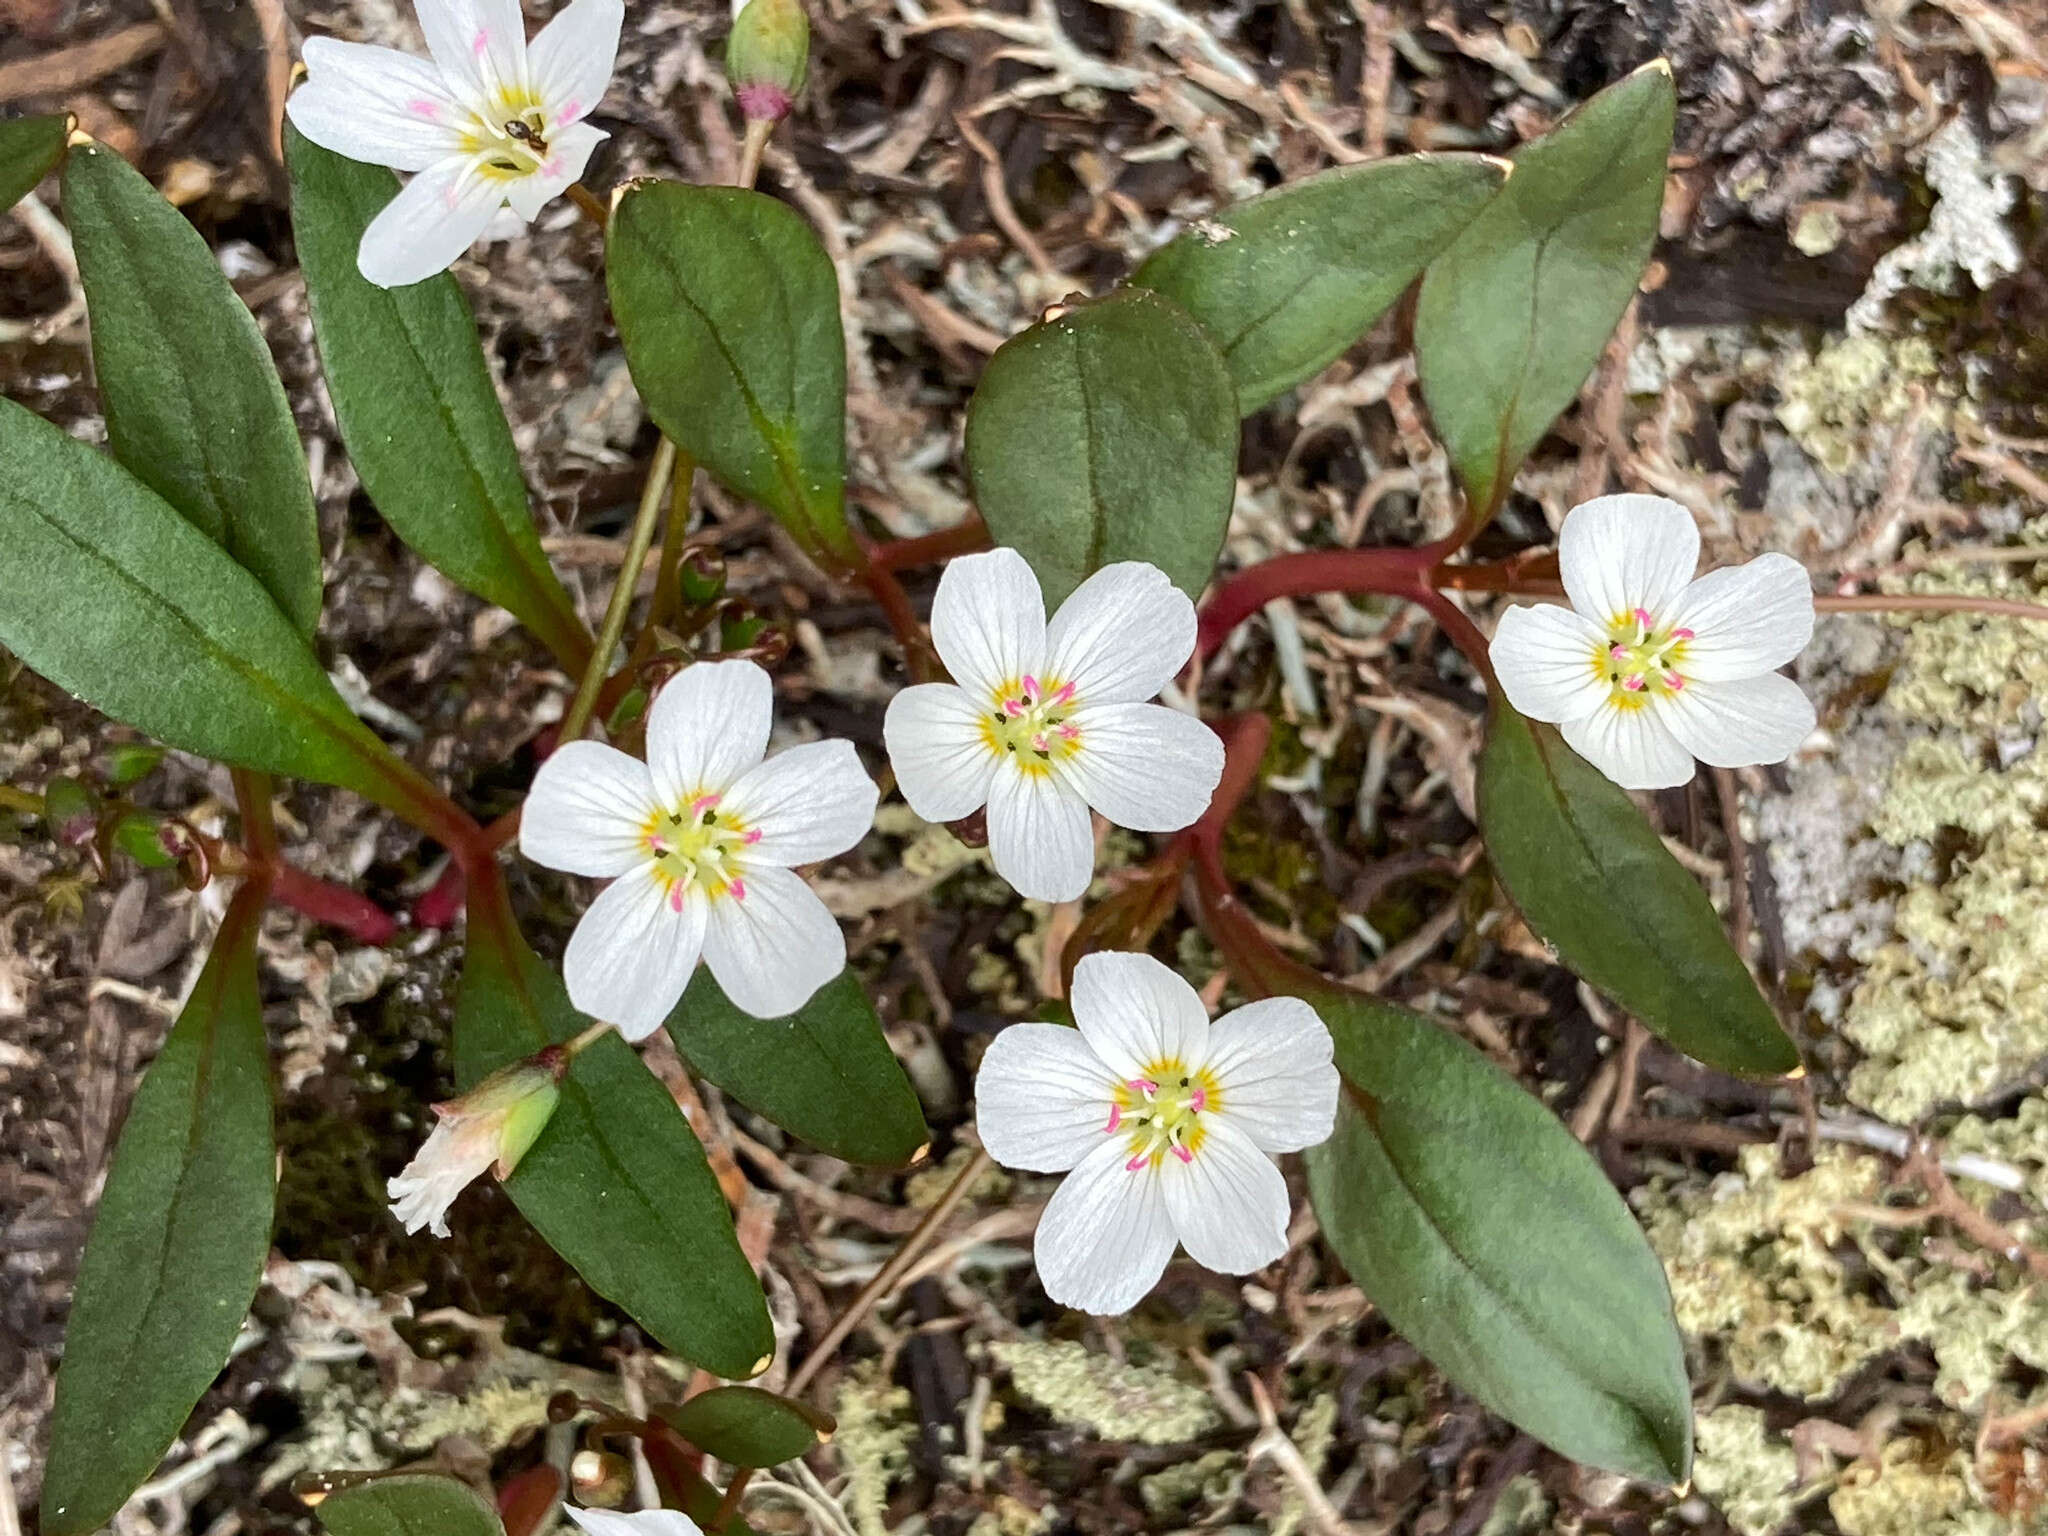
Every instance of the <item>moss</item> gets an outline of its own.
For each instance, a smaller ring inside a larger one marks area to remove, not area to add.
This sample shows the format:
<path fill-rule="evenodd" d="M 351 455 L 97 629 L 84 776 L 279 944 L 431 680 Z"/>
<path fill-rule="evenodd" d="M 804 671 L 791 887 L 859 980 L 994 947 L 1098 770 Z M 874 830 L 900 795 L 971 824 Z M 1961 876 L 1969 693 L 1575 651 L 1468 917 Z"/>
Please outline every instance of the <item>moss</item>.
<path fill-rule="evenodd" d="M 2005 1517 L 1986 1507 L 1971 1475 L 1968 1453 L 1902 1437 L 1884 1445 L 1874 1466 L 1864 1462 L 1847 1469 L 1827 1505 L 1845 1536 L 2010 1536 L 2016 1527 Z"/>
<path fill-rule="evenodd" d="M 1244 1474 L 1243 1457 L 1234 1451 L 1216 1450 L 1140 1478 L 1137 1486 L 1146 1510 L 1156 1519 L 1183 1518 L 1233 1501 Z"/>
<path fill-rule="evenodd" d="M 941 1198 L 975 1153 L 970 1147 L 960 1146 L 953 1149 L 941 1163 L 923 1168 L 909 1177 L 904 1186 L 904 1198 L 912 1209 L 929 1210 Z M 977 1177 L 965 1198 L 970 1201 L 999 1199 L 1009 1191 L 1014 1181 L 999 1168 L 991 1166 Z"/>
<path fill-rule="evenodd" d="M 831 1443 L 845 1473 L 847 1483 L 840 1498 L 862 1536 L 887 1536 L 886 1505 L 891 1486 L 909 1470 L 917 1428 L 912 1415 L 912 1396 L 907 1389 L 891 1384 L 872 1361 L 863 1361 L 851 1369 L 833 1401 L 838 1428 Z"/>
<path fill-rule="evenodd" d="M 1533 1536 L 1548 1528 L 1552 1513 L 1552 1506 L 1539 1479 L 1532 1474 L 1524 1474 L 1511 1480 L 1505 1487 L 1480 1532 L 1480 1536 Z"/>
<path fill-rule="evenodd" d="M 1161 1369 L 1121 1363 L 1071 1342 L 1014 1341 L 990 1345 L 990 1358 L 1009 1372 L 1017 1393 L 1062 1423 L 1087 1430 L 1101 1438 L 1150 1445 L 1181 1444 L 1214 1428 L 1219 1419 L 1208 1394 Z"/>
<path fill-rule="evenodd" d="M 1913 386 L 1934 379 L 1939 371 L 1936 353 L 1926 341 L 1916 338 L 1900 340 L 1874 334 L 1832 339 L 1810 358 L 1794 357 L 1781 374 L 1778 420 L 1810 456 L 1835 473 L 1846 473 L 1867 451 L 1866 439 L 1872 427 L 1901 421 L 1913 407 Z"/>
<path fill-rule="evenodd" d="M 1741 1536 L 1768 1536 L 1790 1521 L 1798 1499 L 1796 1457 L 1788 1440 L 1769 1433 L 1761 1409 L 1731 1404 L 1699 1416 L 1695 1428 L 1695 1484 Z"/>

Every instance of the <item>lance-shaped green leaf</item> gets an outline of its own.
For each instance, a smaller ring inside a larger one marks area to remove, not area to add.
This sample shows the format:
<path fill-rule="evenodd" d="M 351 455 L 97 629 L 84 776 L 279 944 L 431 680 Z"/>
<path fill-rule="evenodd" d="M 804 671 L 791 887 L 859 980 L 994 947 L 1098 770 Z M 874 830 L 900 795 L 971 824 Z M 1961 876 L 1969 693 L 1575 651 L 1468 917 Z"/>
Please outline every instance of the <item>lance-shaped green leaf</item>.
<path fill-rule="evenodd" d="M 1311 1196 L 1325 1236 L 1365 1293 L 1395 1328 L 1457 1384 L 1488 1407 L 1574 1460 L 1660 1483 L 1682 1482 L 1689 1474 L 1691 1398 L 1664 1272 L 1623 1202 L 1594 1160 L 1545 1107 L 1471 1047 L 1409 1011 L 1364 996 L 1323 994 L 1310 998 L 1332 1030 L 1343 1085 L 1335 1135 L 1306 1154 Z"/>
<path fill-rule="evenodd" d="M 1422 390 L 1476 519 L 1490 518 L 1505 496 L 1523 459 L 1573 399 L 1636 291 L 1655 237 L 1675 113 L 1675 94 L 1668 64 L 1657 59 L 1583 104 L 1547 135 L 1516 153 L 1513 174 L 1496 197 L 1430 267 L 1422 286 L 1414 328 Z"/>
<path fill-rule="evenodd" d="M 321 612 L 321 577 L 317 519 L 304 456 L 289 405 L 263 337 L 197 230 L 117 153 L 93 143 L 71 153 L 63 175 L 64 205 L 89 311 L 95 372 L 114 456 L 256 576 L 301 634 L 311 637 Z"/>
<path fill-rule="evenodd" d="M 1220 551 L 1234 493 L 1238 432 L 1237 398 L 1229 369 L 1200 325 L 1174 303 L 1142 287 L 1080 304 L 1011 338 L 992 356 L 969 407 L 965 451 L 977 502 L 995 541 L 1022 552 L 1038 575 L 1049 607 L 1058 605 L 1087 576 L 1108 563 L 1133 560 L 1153 563 L 1191 597 L 1201 593 Z"/>
<path fill-rule="evenodd" d="M 100 710 L 173 747 L 240 766 L 343 785 L 387 804 L 404 807 L 403 787 L 418 782 L 348 710 L 300 636 L 255 578 L 201 531 L 119 465 L 10 401 L 0 400 L 0 615 L 0 641 L 31 668 Z"/>
<path fill-rule="evenodd" d="M 64 156 L 70 122 L 67 114 L 49 114 L 0 122 L 0 212 L 10 208 L 42 181 Z"/>
<path fill-rule="evenodd" d="M 258 987 L 255 942 L 266 893 L 250 885 L 231 902 L 206 967 L 131 1106 L 81 1262 L 56 1391 L 50 1454 L 41 1507 L 42 1528 L 55 1536 L 91 1531 L 105 1523 L 157 1466 L 204 1391 L 223 1368 L 258 1286 L 268 1251 L 273 1209 L 274 1167 L 268 1051 Z"/>
<path fill-rule="evenodd" d="M 792 1398 L 745 1386 L 730 1386 L 699 1393 L 676 1408 L 663 1411 L 663 1417 L 685 1439 L 708 1454 L 734 1467 L 767 1468 L 795 1459 L 829 1438 L 837 1426 L 831 1417 Z"/>
<path fill-rule="evenodd" d="M 452 1477 L 427 1474 L 402 1474 L 372 1477 L 325 1496 L 316 1507 L 321 1524 L 334 1536 L 504 1536 L 504 1527 L 494 1507 L 474 1490 Z"/>
<path fill-rule="evenodd" d="M 629 187 L 614 207 L 607 243 L 607 275 L 612 306 L 633 378 L 654 424 L 726 486 L 772 512 L 806 551 L 829 566 L 848 567 L 857 560 L 844 514 L 846 360 L 838 283 L 831 260 L 809 223 L 791 207 L 750 189 L 644 182 Z"/>
<path fill-rule="evenodd" d="M 665 1347 L 723 1377 L 748 1377 L 767 1367 L 775 1344 L 763 1292 L 738 1243 L 730 1213 L 700 1144 L 676 1104 L 624 1041 L 610 1033 L 576 1055 L 553 1116 L 505 1184 L 514 1201 L 543 1237 L 597 1292 L 625 1310 Z M 518 931 L 495 873 L 471 888 L 468 945 L 455 1022 L 454 1047 L 458 1082 L 466 1088 L 497 1068 L 578 1034 L 589 1023 L 572 1008 L 558 973 L 537 958 Z"/>
<path fill-rule="evenodd" d="M 312 143 L 288 125 L 284 133 L 294 233 L 330 399 L 352 463 L 377 510 L 409 546 L 460 586 L 510 611 L 538 636 L 573 675 L 588 658 L 592 642 L 539 545 L 516 449 L 465 299 L 452 273 L 389 291 L 369 283 L 358 270 L 357 251 L 364 229 L 396 194 L 399 182 L 389 170 L 346 159 Z"/>
<path fill-rule="evenodd" d="M 1246 415 L 1322 370 L 1360 338 L 1424 268 L 1465 228 L 1501 186 L 1509 162 L 1485 156 L 1420 154 L 1359 165 L 1337 167 L 1220 210 L 1195 224 L 1148 258 L 1129 281 L 1172 298 L 1204 327 L 1221 352 L 1237 385 L 1239 410 Z"/>
<path fill-rule="evenodd" d="M 1494 875 L 1535 933 L 1555 948 L 1561 961 L 1637 1017 L 1648 1029 L 1709 1066 L 1758 1077 L 1792 1072 L 1800 1056 L 1736 951 L 1701 885 L 1670 854 L 1626 793 L 1572 751 L 1552 726 L 1529 721 L 1500 699 L 1493 706 L 1478 776 L 1478 810 Z"/>
<path fill-rule="evenodd" d="M 851 1162 L 872 1166 L 900 1166 L 910 1163 L 929 1145 L 930 1137 L 916 1093 L 885 1040 L 880 1021 L 857 978 L 848 970 L 824 986 L 795 1014 L 778 1019 L 758 1019 L 741 1011 L 725 997 L 707 968 L 699 971 L 666 1025 L 674 1044 L 696 1072 L 736 1099 L 814 1147 Z"/>

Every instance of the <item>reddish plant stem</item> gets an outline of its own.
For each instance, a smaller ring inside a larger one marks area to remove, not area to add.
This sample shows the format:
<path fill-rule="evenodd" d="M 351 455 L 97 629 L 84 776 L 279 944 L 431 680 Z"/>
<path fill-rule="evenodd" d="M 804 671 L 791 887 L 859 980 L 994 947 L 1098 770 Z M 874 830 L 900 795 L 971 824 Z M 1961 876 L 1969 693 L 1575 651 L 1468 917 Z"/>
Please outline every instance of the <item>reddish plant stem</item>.
<path fill-rule="evenodd" d="M 440 876 L 414 906 L 413 921 L 420 928 L 449 928 L 462 913 L 466 904 L 467 881 L 461 861 L 452 859 Z M 490 856 L 517 836 L 523 806 L 500 816 L 482 830 L 478 843 L 479 851 Z"/>
<path fill-rule="evenodd" d="M 970 513 L 968 517 L 954 526 L 924 536 L 878 543 L 868 550 L 869 568 L 893 572 L 941 562 L 956 556 L 983 551 L 992 547 L 992 540 L 985 523 L 978 514 Z"/>
<path fill-rule="evenodd" d="M 392 941 L 400 926 L 397 919 L 358 891 L 312 875 L 282 861 L 272 867 L 272 897 L 280 903 L 311 918 L 341 930 L 360 943 L 380 947 Z"/>
<path fill-rule="evenodd" d="M 1374 593 L 1420 601 L 1430 590 L 1425 576 L 1441 560 L 1441 546 L 1434 545 L 1413 549 L 1382 548 L 1316 550 L 1278 557 L 1248 567 L 1226 580 L 1204 605 L 1199 616 L 1197 653 L 1207 659 L 1237 626 L 1274 600 L 1329 592 Z"/>

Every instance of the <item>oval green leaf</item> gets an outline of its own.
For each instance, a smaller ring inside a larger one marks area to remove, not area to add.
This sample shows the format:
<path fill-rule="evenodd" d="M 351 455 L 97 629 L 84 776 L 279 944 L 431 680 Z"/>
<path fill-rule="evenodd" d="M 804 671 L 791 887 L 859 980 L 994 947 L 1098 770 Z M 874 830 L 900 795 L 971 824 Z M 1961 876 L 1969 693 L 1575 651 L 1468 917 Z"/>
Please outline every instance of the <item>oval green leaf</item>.
<path fill-rule="evenodd" d="M 494 1507 L 475 1490 L 451 1477 L 423 1473 L 374 1477 L 326 1496 L 317 1506 L 320 1523 L 334 1536 L 504 1536 L 504 1527 Z"/>
<path fill-rule="evenodd" d="M 728 1465 L 752 1468 L 774 1467 L 803 1455 L 830 1436 L 836 1426 L 830 1417 L 789 1397 L 746 1386 L 731 1386 L 698 1393 L 673 1410 L 664 1410 L 662 1417 L 691 1444 Z"/>
<path fill-rule="evenodd" d="M 577 1054 L 553 1116 L 505 1186 L 539 1234 L 599 1293 L 625 1310 L 665 1347 L 722 1377 L 742 1378 L 758 1374 L 772 1358 L 774 1339 L 763 1291 L 739 1246 L 730 1213 L 701 1145 L 674 1101 L 626 1043 L 613 1032 Z M 519 933 L 494 872 L 472 886 L 467 950 L 455 1021 L 454 1050 L 457 1081 L 466 1088 L 497 1068 L 577 1035 L 588 1022 L 571 1007 L 558 972 L 538 959 Z"/>
<path fill-rule="evenodd" d="M 742 1012 L 725 997 L 707 968 L 699 971 L 666 1025 L 675 1046 L 695 1071 L 735 1099 L 816 1148 L 853 1163 L 890 1168 L 910 1164 L 929 1144 L 930 1136 L 917 1095 L 885 1039 L 879 1017 L 853 972 L 841 972 L 794 1015 L 764 1021 Z"/>
<path fill-rule="evenodd" d="M 1200 595 L 1219 554 L 1234 495 L 1238 434 L 1237 399 L 1229 368 L 1203 330 L 1179 305 L 1139 287 L 1074 307 L 1013 337 L 992 356 L 969 406 L 965 456 L 979 507 L 996 543 L 1017 548 L 1037 572 L 1049 608 L 1058 606 L 1087 575 L 1109 563 L 1137 559 L 1157 566 L 1190 597 Z"/>
<path fill-rule="evenodd" d="M 367 282 L 356 266 L 363 229 L 398 192 L 398 179 L 387 169 L 351 161 L 311 143 L 287 124 L 285 142 L 294 236 L 308 291 L 316 341 L 340 433 L 366 493 L 401 539 L 459 586 L 512 612 L 575 676 L 589 659 L 592 641 L 539 545 L 516 449 L 466 302 L 452 273 L 389 291 Z"/>
<path fill-rule="evenodd" d="M 52 1420 L 50 1455 L 41 1506 L 42 1528 L 52 1536 L 71 1536 L 102 1526 L 158 1464 L 208 1386 L 223 1368 L 259 1284 L 270 1244 L 274 1183 L 269 1056 L 258 987 L 255 941 L 267 892 L 251 884 L 231 904 L 194 991 L 135 1096 L 116 1151 L 79 1271 Z"/>
<path fill-rule="evenodd" d="M 1217 211 L 1148 257 L 1129 281 L 1173 299 L 1206 329 L 1235 379 L 1240 412 L 1249 414 L 1282 392 L 1317 374 L 1359 339 L 1425 267 L 1468 225 L 1502 184 L 1508 162 L 1482 155 L 1417 155 L 1332 169 Z"/>
<path fill-rule="evenodd" d="M 1675 113 L 1675 93 L 1668 64 L 1660 58 L 1600 93 L 1514 156 L 1514 172 L 1496 197 L 1428 269 L 1421 291 L 1414 329 L 1422 390 L 1477 522 L 1490 518 L 1505 496 L 1523 459 L 1573 399 L 1636 291 L 1655 238 Z"/>
<path fill-rule="evenodd" d="M 64 208 L 88 305 L 95 372 L 114 457 L 255 575 L 300 633 L 311 638 L 321 613 L 321 575 L 317 517 L 302 447 L 287 399 L 260 330 L 195 228 L 117 153 L 93 143 L 71 153 L 63 175 Z"/>
<path fill-rule="evenodd" d="M 1534 932 L 1554 947 L 1563 963 L 1637 1017 L 1649 1030 L 1710 1067 L 1751 1076 L 1781 1075 L 1798 1069 L 1800 1055 L 1727 936 L 1723 923 L 1696 879 L 1672 857 L 1626 793 L 1572 751 L 1552 726 L 1528 721 L 1500 699 L 1493 706 L 1478 776 L 1478 812 L 1494 874 Z"/>
<path fill-rule="evenodd" d="M 838 282 L 830 259 L 809 222 L 782 202 L 747 189 L 646 181 L 629 187 L 614 206 L 607 243 L 607 275 L 612 306 L 633 378 L 654 424 L 725 486 L 772 512 L 806 551 L 832 568 L 848 568 L 858 560 L 844 515 L 846 362 Z"/>
<path fill-rule="evenodd" d="M 0 122 L 0 212 L 10 208 L 36 187 L 54 169 L 64 155 L 71 122 L 66 114 L 48 114 Z"/>
<path fill-rule="evenodd" d="M 393 785 L 409 771 L 349 712 L 304 641 L 256 579 L 195 526 L 119 466 L 11 401 L 0 400 L 0 633 L 0 641 L 32 669 L 97 708 L 168 745 L 231 764 L 340 785 L 402 809 Z"/>
<path fill-rule="evenodd" d="M 1312 1201 L 1328 1241 L 1366 1294 L 1402 1335 L 1471 1396 L 1571 1459 L 1666 1485 L 1686 1479 L 1691 1461 L 1691 1398 L 1665 1274 L 1627 1208 L 1594 1159 L 1541 1104 L 1473 1048 L 1411 1012 L 1364 996 L 1311 998 L 1332 1030 L 1343 1087 L 1335 1135 L 1305 1155 Z"/>

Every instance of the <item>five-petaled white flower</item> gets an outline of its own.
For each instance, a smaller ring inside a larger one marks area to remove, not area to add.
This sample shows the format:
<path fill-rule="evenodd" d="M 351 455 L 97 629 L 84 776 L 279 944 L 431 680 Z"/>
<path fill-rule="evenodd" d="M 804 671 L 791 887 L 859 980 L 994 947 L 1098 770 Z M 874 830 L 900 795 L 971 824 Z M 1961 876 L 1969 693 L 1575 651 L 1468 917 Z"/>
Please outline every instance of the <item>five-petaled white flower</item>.
<path fill-rule="evenodd" d="M 792 747 L 763 762 L 772 723 L 772 686 L 767 673 L 748 660 L 691 664 L 660 691 L 647 714 L 645 763 L 593 740 L 566 743 L 542 764 L 524 806 L 520 850 L 539 864 L 584 875 L 615 877 L 579 921 L 563 957 L 564 978 L 574 1006 L 638 1040 L 658 1027 L 677 1003 L 701 955 L 731 1002 L 759 1018 L 791 1014 L 845 966 L 844 938 L 834 918 L 793 867 L 829 858 L 854 846 L 872 825 L 879 793 L 849 742 L 833 740 Z"/>
<path fill-rule="evenodd" d="M 957 684 L 924 684 L 905 689 L 890 701 L 884 738 L 903 795 L 917 815 L 934 822 L 958 821 L 986 804 L 989 847 L 997 871 L 1027 898 L 1061 902 L 1082 896 L 1093 873 L 1094 849 L 1089 810 L 1133 831 L 1168 832 L 1190 825 L 1205 811 L 1223 770 L 1222 742 L 1202 721 L 1151 702 L 1192 654 L 1197 629 L 1193 605 L 1157 568 L 1137 561 L 1108 565 L 1084 581 L 1047 625 L 1038 578 L 1015 550 L 1000 549 L 951 561 L 939 583 L 930 623 L 934 644 Z"/>
<path fill-rule="evenodd" d="M 417 174 L 368 226 L 359 245 L 358 264 L 365 279 L 386 289 L 417 282 L 445 269 L 481 235 L 499 208 L 508 204 L 527 222 L 580 176 L 595 146 L 609 135 L 581 121 L 598 105 L 611 77 L 623 18 L 623 0 L 574 0 L 527 45 L 519 0 L 416 0 L 431 61 L 381 47 L 313 37 L 304 47 L 308 78 L 287 100 L 290 121 L 310 140 L 349 158 Z"/>
<path fill-rule="evenodd" d="M 1559 534 L 1559 564 L 1571 607 L 1515 607 L 1502 616 L 1489 652 L 1508 702 L 1524 715 L 1558 724 L 1568 744 L 1616 783 L 1631 790 L 1677 786 L 1693 778 L 1695 758 L 1721 768 L 1783 761 L 1816 726 L 1815 710 L 1795 682 L 1774 670 L 1792 660 L 1812 636 L 1814 605 L 1807 573 L 1796 560 L 1774 553 L 1692 579 L 1699 555 L 1698 530 L 1686 509 L 1662 497 L 1627 494 L 1599 498 L 1570 510 Z"/>
<path fill-rule="evenodd" d="M 1098 1314 L 1126 1312 L 1156 1284 L 1178 1241 L 1199 1264 L 1223 1273 L 1246 1274 L 1284 1256 L 1290 1201 L 1285 1179 L 1269 1154 L 1300 1150 L 1325 1141 L 1333 1129 L 1339 1086 L 1330 1034 L 1311 1006 L 1295 998 L 1276 998 L 1251 1004 L 1210 1024 L 1196 990 L 1167 967 L 1146 955 L 1104 952 L 1086 956 L 1076 966 L 1070 1000 L 1078 1028 L 1023 1022 L 998 1033 L 983 1060 L 976 1081 L 977 1125 L 983 1144 L 998 1163 L 1022 1170 L 1069 1173 L 1043 1212 L 1035 1242 L 1035 1265 L 1048 1295 L 1060 1304 Z"/>
<path fill-rule="evenodd" d="M 683 1512 L 665 1509 L 653 1509 L 628 1513 L 564 1506 L 562 1511 L 591 1536 L 703 1536 L 700 1528 Z"/>

